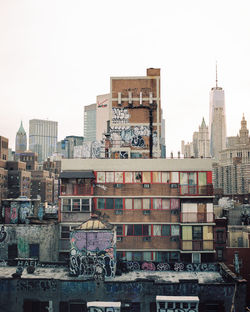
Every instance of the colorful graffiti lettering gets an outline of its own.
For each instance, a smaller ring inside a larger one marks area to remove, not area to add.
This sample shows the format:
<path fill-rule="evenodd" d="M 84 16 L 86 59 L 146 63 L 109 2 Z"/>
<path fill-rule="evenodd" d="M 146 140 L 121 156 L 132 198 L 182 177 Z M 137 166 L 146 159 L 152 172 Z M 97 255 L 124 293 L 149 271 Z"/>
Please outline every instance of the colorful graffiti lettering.
<path fill-rule="evenodd" d="M 18 251 L 23 254 L 25 255 L 28 254 L 29 250 L 29 248 L 28 244 L 24 239 L 20 238 L 18 238 Z"/>

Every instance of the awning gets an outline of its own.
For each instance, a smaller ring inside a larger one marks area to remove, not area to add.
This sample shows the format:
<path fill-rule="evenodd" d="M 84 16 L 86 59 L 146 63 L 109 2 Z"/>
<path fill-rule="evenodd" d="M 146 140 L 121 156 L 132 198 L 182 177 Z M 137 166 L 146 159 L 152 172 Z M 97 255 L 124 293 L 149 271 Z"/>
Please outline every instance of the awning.
<path fill-rule="evenodd" d="M 67 179 L 72 178 L 87 179 L 91 179 L 95 178 L 94 172 L 92 171 L 64 171 L 60 173 L 59 178 L 62 179 L 66 178 Z"/>

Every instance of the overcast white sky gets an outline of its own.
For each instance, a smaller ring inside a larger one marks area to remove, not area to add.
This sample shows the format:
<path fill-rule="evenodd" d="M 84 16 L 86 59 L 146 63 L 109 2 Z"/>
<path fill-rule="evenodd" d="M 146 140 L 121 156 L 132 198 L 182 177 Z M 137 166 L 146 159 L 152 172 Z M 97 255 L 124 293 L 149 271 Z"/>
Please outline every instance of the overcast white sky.
<path fill-rule="evenodd" d="M 22 119 L 28 134 L 28 121 L 33 118 L 54 120 L 59 122 L 59 140 L 68 135 L 83 135 L 83 106 L 94 103 L 97 95 L 109 92 L 110 76 L 142 76 L 146 74 L 146 67 L 161 67 L 161 90 L 162 106 L 166 120 L 166 138 L 167 156 L 172 150 L 176 154 L 180 147 L 181 140 L 190 141 L 193 132 L 197 130 L 203 116 L 208 124 L 209 98 L 209 91 L 215 84 L 215 62 L 218 61 L 218 72 L 219 86 L 224 87 L 226 101 L 227 135 L 237 135 L 243 111 L 250 126 L 250 1 L 212 0 L 207 1 L 195 0 L 136 0 L 130 1 L 104 0 L 0 0 L 0 134 L 10 139 L 10 147 L 14 148 L 15 135 Z"/>

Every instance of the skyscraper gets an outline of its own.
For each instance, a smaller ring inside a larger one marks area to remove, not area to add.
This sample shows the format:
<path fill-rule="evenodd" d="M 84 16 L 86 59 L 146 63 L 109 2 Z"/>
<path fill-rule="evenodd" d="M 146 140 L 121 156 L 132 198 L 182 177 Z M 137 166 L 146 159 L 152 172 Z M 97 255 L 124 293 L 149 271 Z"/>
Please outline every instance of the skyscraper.
<path fill-rule="evenodd" d="M 96 140 L 96 104 L 92 104 L 84 107 L 84 141 L 87 142 L 92 142 Z"/>
<path fill-rule="evenodd" d="M 219 156 L 219 152 L 226 148 L 226 126 L 225 105 L 224 90 L 220 87 L 218 87 L 217 70 L 217 64 L 216 67 L 216 87 L 213 87 L 210 92 L 209 126 L 210 142 L 210 153 L 212 157 L 218 160 Z"/>
<path fill-rule="evenodd" d="M 33 119 L 29 121 L 29 148 L 32 152 L 36 152 L 38 155 L 38 161 L 41 162 L 47 159 L 47 157 L 51 156 L 56 150 L 57 139 L 58 131 L 58 123 L 54 121 L 42 120 L 37 119 Z"/>
<path fill-rule="evenodd" d="M 18 131 L 16 135 L 15 148 L 15 152 L 17 153 L 21 153 L 27 150 L 27 136 L 23 126 L 22 121 L 21 120 L 21 124 Z"/>

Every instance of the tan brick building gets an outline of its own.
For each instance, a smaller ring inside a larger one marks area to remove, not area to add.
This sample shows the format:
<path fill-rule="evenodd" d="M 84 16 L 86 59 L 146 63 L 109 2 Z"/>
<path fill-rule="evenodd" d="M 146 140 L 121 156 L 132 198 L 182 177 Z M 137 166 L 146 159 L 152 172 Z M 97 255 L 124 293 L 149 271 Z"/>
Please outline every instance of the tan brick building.
<path fill-rule="evenodd" d="M 160 85 L 160 69 L 148 68 L 146 76 L 138 77 L 110 77 L 110 88 L 111 102 L 109 114 L 110 124 L 109 132 L 110 136 L 109 141 L 106 146 L 106 150 L 110 152 L 107 158 L 161 158 L 161 127 L 162 123 L 161 108 Z"/>

